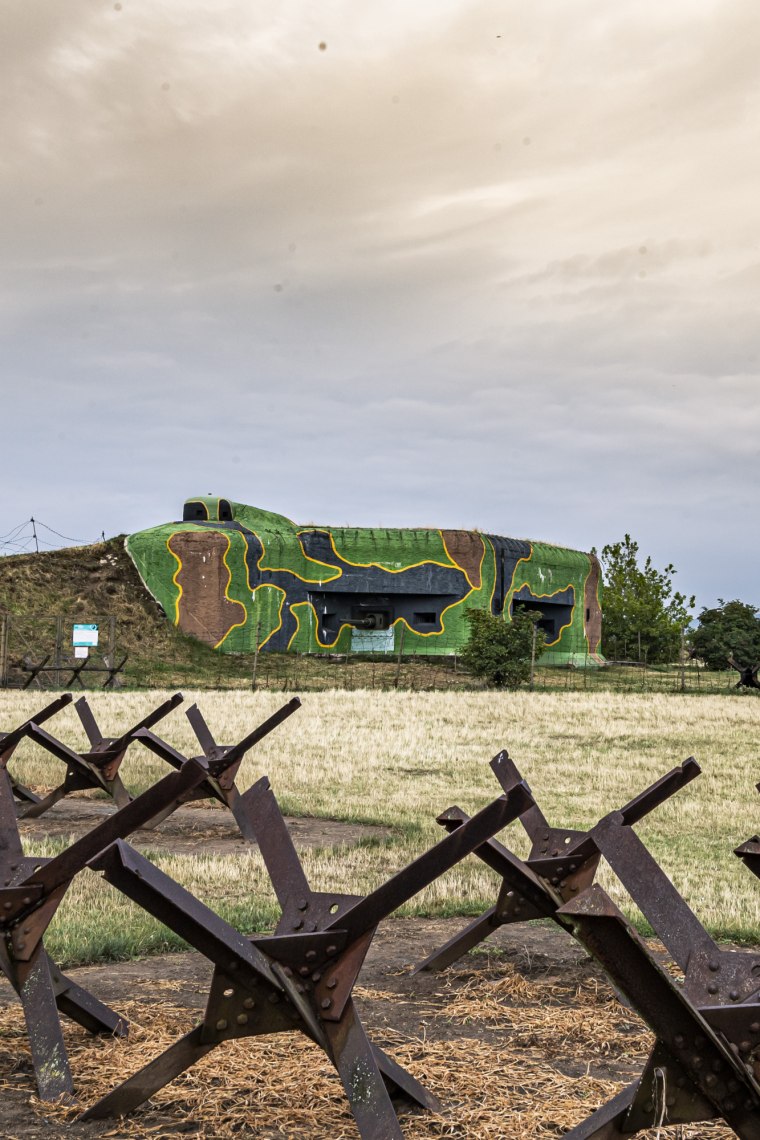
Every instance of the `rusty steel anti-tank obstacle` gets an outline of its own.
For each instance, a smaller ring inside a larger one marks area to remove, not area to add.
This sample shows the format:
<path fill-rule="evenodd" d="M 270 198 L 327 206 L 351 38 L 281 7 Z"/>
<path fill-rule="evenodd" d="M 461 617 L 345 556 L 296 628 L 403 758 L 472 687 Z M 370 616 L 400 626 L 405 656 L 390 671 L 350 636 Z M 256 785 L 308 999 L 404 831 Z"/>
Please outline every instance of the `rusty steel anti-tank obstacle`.
<path fill-rule="evenodd" d="M 198 710 L 188 714 L 204 755 L 187 759 L 152 733 L 144 720 L 130 732 L 176 770 L 52 860 L 23 857 L 9 774 L 0 770 L 0 962 L 24 1009 L 40 1095 L 47 1098 L 70 1092 L 72 1083 L 60 1030 L 59 1011 L 95 1032 L 125 1033 L 125 1021 L 57 970 L 44 951 L 43 935 L 73 876 L 87 865 L 187 940 L 212 962 L 214 969 L 203 1022 L 87 1111 L 83 1120 L 127 1113 L 205 1054 L 230 1039 L 290 1030 L 300 1032 L 321 1046 L 338 1071 L 363 1140 L 403 1136 L 387 1090 L 399 1091 L 419 1106 L 436 1111 L 437 1103 L 424 1087 L 368 1039 L 353 1006 L 352 990 L 378 922 L 466 855 L 474 852 L 502 877 L 497 903 L 420 967 L 437 969 L 460 956 L 499 925 L 550 917 L 585 947 L 657 1038 L 639 1079 L 565 1134 L 569 1140 L 620 1140 L 655 1125 L 724 1120 L 741 1140 L 760 1140 L 760 954 L 719 948 L 634 831 L 633 825 L 700 773 L 692 757 L 586 832 L 550 827 L 506 751 L 491 762 L 505 795 L 471 818 L 455 807 L 438 818 L 448 836 L 366 898 L 312 891 L 266 777 L 241 794 L 234 783 L 243 752 L 299 706 L 296 699 L 234 746 L 218 746 Z M 242 833 L 258 842 L 283 913 L 273 936 L 246 938 L 123 841 L 135 828 L 164 817 L 178 805 L 210 794 L 230 807 Z M 674 981 L 594 878 L 602 856 L 662 942 L 684 981 Z M 523 861 L 492 836 L 509 822 L 519 819 L 531 839 L 531 853 Z M 32 719 L 0 737 L 0 768 L 4 768 L 20 740 L 39 731 Z M 760 837 L 754 836 L 735 850 L 753 874 L 760 876 Z M 66 694 L 36 715 L 47 720 L 72 699 Z"/>
<path fill-rule="evenodd" d="M 600 965 L 657 1037 L 640 1078 L 567 1134 L 568 1140 L 607 1140 L 629 1136 L 659 1123 L 683 1124 L 722 1119 L 743 1140 L 760 1140 L 760 953 L 720 949 L 642 842 L 616 812 L 592 829 L 599 849 L 682 973 L 681 985 L 659 964 L 640 937 L 600 886 L 595 884 L 558 910 L 558 917 Z"/>
<path fill-rule="evenodd" d="M 700 773 L 691 757 L 617 812 L 610 813 L 586 833 L 551 830 L 534 802 L 521 821 L 535 844 L 526 861 L 493 840 L 474 852 L 503 877 L 498 904 L 417 968 L 438 968 L 455 960 L 499 924 L 551 917 L 586 949 L 657 1037 L 641 1077 L 565 1135 L 568 1140 L 616 1140 L 661 1124 L 683 1124 L 722 1119 L 741 1140 L 760 1140 L 760 954 L 720 949 L 632 828 L 643 815 Z M 683 985 L 675 982 L 602 888 L 592 882 L 600 856 L 604 858 L 665 947 L 673 963 L 683 973 Z M 735 850 L 752 872 L 760 876 L 760 837 L 754 837 Z M 505 789 L 520 775 L 503 752 L 491 764 Z M 469 818 L 455 807 L 438 819 L 448 830 L 460 826 Z"/>
<path fill-rule="evenodd" d="M 28 788 L 14 779 L 7 768 L 9 762 L 18 746 L 27 736 L 32 724 L 40 725 L 70 704 L 73 698 L 71 693 L 64 693 L 9 732 L 0 731 L 0 768 L 7 770 L 12 792 L 20 810 L 25 805 L 34 805 L 40 803 L 41 798 Z"/>
<path fill-rule="evenodd" d="M 66 767 L 64 780 L 46 796 L 36 802 L 20 808 L 19 815 L 23 818 L 39 818 L 62 798 L 76 791 L 97 790 L 105 792 L 119 808 L 129 803 L 132 797 L 122 782 L 119 771 L 128 749 L 142 729 L 147 729 L 160 721 L 183 701 L 182 693 L 177 693 L 162 703 L 117 737 L 107 737 L 102 734 L 85 696 L 75 702 L 74 707 L 90 743 L 90 749 L 83 752 L 70 748 L 34 721 L 29 724 L 26 735 L 49 753 L 63 762 Z"/>
<path fill-rule="evenodd" d="M 232 1039 L 289 1031 L 303 1034 L 322 1048 L 338 1072 L 362 1140 L 402 1140 L 403 1135 L 389 1094 L 396 1091 L 423 1108 L 438 1110 L 438 1103 L 417 1080 L 368 1039 L 355 1007 L 351 993 L 379 922 L 473 851 L 527 808 L 531 797 L 522 783 L 490 804 L 366 897 L 312 890 L 266 776 L 240 797 L 238 810 L 246 812 L 283 913 L 272 936 L 247 938 L 124 842 L 117 842 L 89 863 L 92 869 L 102 871 L 106 880 L 181 936 L 212 962 L 215 967 L 202 1022 L 83 1114 L 82 1120 L 125 1115 L 213 1049 Z"/>
<path fill-rule="evenodd" d="M 25 855 L 21 841 L 13 787 L 8 772 L 0 766 L 0 967 L 18 996 L 23 1009 L 40 1099 L 51 1100 L 73 1092 L 73 1083 L 58 1015 L 63 1013 L 93 1033 L 126 1035 L 127 1021 L 65 975 L 48 956 L 42 939 L 75 875 L 86 867 L 101 851 L 157 818 L 164 818 L 178 806 L 191 799 L 198 788 L 217 786 L 231 766 L 236 770 L 247 751 L 300 706 L 297 700 L 291 701 L 232 748 L 221 748 L 211 757 L 184 759 L 174 770 L 135 799 L 129 798 L 121 807 L 52 859 Z M 35 723 L 30 720 L 0 740 L 8 757 L 23 735 L 34 736 Z M 70 701 L 61 699 L 42 711 L 49 717 Z"/>
<path fill-rule="evenodd" d="M 439 970 L 451 964 L 502 926 L 543 918 L 555 918 L 559 906 L 593 883 L 601 856 L 593 837 L 593 829 L 582 831 L 551 826 L 537 803 L 534 799 L 518 819 L 531 841 L 531 851 L 524 861 L 518 859 L 501 843 L 493 839 L 474 853 L 503 879 L 496 903 L 416 967 L 417 970 Z M 619 810 L 629 825 L 638 822 L 697 776 L 701 769 L 691 757 L 649 786 Z M 507 752 L 501 751 L 491 760 L 491 768 L 505 793 L 524 779 Z M 459 807 L 452 807 L 438 816 L 437 822 L 451 833 L 469 817 Z M 528 898 L 515 887 L 515 876 L 524 883 L 525 870 L 534 878 L 535 887 Z"/>

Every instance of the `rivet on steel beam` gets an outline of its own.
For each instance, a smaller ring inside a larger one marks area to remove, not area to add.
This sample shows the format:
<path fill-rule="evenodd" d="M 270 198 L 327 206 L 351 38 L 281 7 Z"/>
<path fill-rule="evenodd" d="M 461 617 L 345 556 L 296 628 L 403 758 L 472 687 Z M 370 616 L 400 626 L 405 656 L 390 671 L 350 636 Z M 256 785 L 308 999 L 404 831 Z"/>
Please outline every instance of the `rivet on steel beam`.
<path fill-rule="evenodd" d="M 745 1040 L 740 1043 L 739 1048 L 741 1052 L 746 1053 L 750 1051 L 752 1046 L 750 1042 Z"/>
<path fill-rule="evenodd" d="M 750 1024 L 750 1031 L 754 1034 L 760 1033 L 760 1022 L 756 1021 Z"/>
<path fill-rule="evenodd" d="M 317 983 L 322 979 L 322 974 L 318 971 L 312 974 L 312 982 Z"/>
<path fill-rule="evenodd" d="M 717 994 L 719 988 L 716 983 L 710 983 L 707 987 L 707 992 L 710 994 Z"/>
<path fill-rule="evenodd" d="M 312 949 L 307 951 L 305 955 L 306 959 L 310 961 L 317 957 L 316 951 Z"/>
<path fill-rule="evenodd" d="M 327 956 L 333 956 L 337 951 L 337 946 L 333 945 L 329 945 L 326 949 Z"/>
<path fill-rule="evenodd" d="M 326 983 L 326 988 L 334 989 L 337 985 L 337 977 L 331 977 Z"/>
<path fill-rule="evenodd" d="M 299 967 L 299 974 L 303 977 L 308 976 L 310 972 L 310 968 L 306 966 Z"/>
<path fill-rule="evenodd" d="M 248 1023 L 248 1015 L 244 1013 L 237 1014 L 236 1020 L 237 1024 L 242 1026 Z"/>
<path fill-rule="evenodd" d="M 679 1034 L 674 1038 L 674 1044 L 679 1048 L 683 1047 L 685 1043 L 685 1039 L 683 1035 Z"/>
<path fill-rule="evenodd" d="M 710 1073 L 705 1078 L 705 1084 L 709 1087 L 714 1087 L 717 1083 L 717 1078 L 714 1074 Z"/>
<path fill-rule="evenodd" d="M 709 962 L 709 967 L 710 971 L 714 972 L 718 972 L 720 969 L 720 965 L 718 961 L 714 960 Z"/>
<path fill-rule="evenodd" d="M 702 1067 L 703 1063 L 703 1058 L 698 1055 L 694 1055 L 691 1060 L 692 1066 L 697 1069 Z"/>
<path fill-rule="evenodd" d="M 24 896 L 22 900 L 23 905 L 29 905 L 32 901 L 30 896 Z"/>
<path fill-rule="evenodd" d="M 737 1001 L 739 997 L 739 991 L 735 990 L 731 990 L 729 993 L 729 998 L 733 1001 Z"/>
<path fill-rule="evenodd" d="M 246 997 L 243 1001 L 243 1005 L 245 1009 L 250 1009 L 254 1008 L 255 1004 L 254 998 L 250 997 Z"/>
<path fill-rule="evenodd" d="M 324 998 L 321 1003 L 321 1008 L 325 1010 L 329 1009 L 332 1004 L 332 999 L 328 998 Z"/>
<path fill-rule="evenodd" d="M 227 1020 L 222 1018 L 216 1022 L 216 1028 L 218 1031 L 222 1031 L 226 1029 L 228 1025 Z"/>
<path fill-rule="evenodd" d="M 308 900 L 302 898 L 297 901 L 297 908 L 302 911 L 305 911 L 308 907 Z"/>

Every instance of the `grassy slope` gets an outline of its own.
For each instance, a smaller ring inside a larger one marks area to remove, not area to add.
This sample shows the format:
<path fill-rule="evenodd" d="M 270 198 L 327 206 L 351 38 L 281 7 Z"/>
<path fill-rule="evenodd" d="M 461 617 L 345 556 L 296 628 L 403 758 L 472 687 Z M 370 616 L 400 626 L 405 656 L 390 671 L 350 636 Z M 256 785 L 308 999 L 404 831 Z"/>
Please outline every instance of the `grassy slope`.
<path fill-rule="evenodd" d="M 250 680 L 249 662 L 240 659 L 222 660 L 213 650 L 192 638 L 184 636 L 167 621 L 162 610 L 144 586 L 125 548 L 123 535 L 102 543 L 41 553 L 0 558 L 0 608 L 24 619 L 23 631 L 32 645 L 40 652 L 53 651 L 54 637 L 52 622 L 40 619 L 49 615 L 61 615 L 86 621 L 101 615 L 113 615 L 116 620 L 116 651 L 129 654 L 125 682 L 174 686 L 186 683 L 218 686 Z M 19 643 L 11 643 L 11 660 L 20 656 Z"/>

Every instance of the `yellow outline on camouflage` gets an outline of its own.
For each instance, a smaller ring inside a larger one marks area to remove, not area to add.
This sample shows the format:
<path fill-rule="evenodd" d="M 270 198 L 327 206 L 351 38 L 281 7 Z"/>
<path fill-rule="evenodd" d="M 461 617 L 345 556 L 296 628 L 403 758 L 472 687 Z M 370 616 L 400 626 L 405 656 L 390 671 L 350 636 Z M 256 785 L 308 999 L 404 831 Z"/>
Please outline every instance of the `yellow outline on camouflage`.
<path fill-rule="evenodd" d="M 274 573 L 286 573 L 291 575 L 306 584 L 312 584 L 319 585 L 336 580 L 342 576 L 342 570 L 338 567 L 332 567 L 328 564 L 311 558 L 304 551 L 299 539 L 299 546 L 306 560 L 334 571 L 333 576 L 328 578 L 305 578 L 296 571 L 286 567 L 275 567 L 262 565 L 267 555 L 266 546 L 262 537 L 258 532 L 250 530 L 262 545 L 262 554 L 257 565 L 257 569 Z M 296 538 L 302 532 L 296 532 Z"/>
<path fill-rule="evenodd" d="M 227 631 L 223 636 L 213 647 L 215 649 L 219 648 L 233 630 L 245 625 L 248 620 L 248 611 L 246 605 L 242 602 L 235 598 L 231 598 L 228 591 L 233 581 L 233 573 L 232 569 L 227 561 L 227 556 L 230 551 L 232 543 L 231 538 L 232 534 L 240 534 L 241 540 L 243 537 L 239 531 L 230 531 L 226 532 L 227 542 L 227 547 L 223 555 L 223 562 L 228 572 L 228 581 L 225 587 L 224 595 L 228 602 L 234 605 L 238 604 L 242 606 L 245 615 L 242 621 L 235 623 L 229 627 Z M 226 533 L 221 531 L 217 533 Z"/>
<path fill-rule="evenodd" d="M 464 574 L 460 567 L 450 559 L 449 564 L 430 558 L 414 563 L 407 564 L 397 569 L 392 568 L 379 562 L 370 562 L 366 563 L 354 562 L 340 554 L 335 544 L 333 533 L 329 530 L 324 530 L 329 536 L 331 545 L 336 557 L 348 565 L 360 568 L 368 568 L 373 567 L 388 573 L 399 574 L 416 567 L 428 565 L 436 565 L 447 569 L 451 568 L 458 569 Z"/>
<path fill-rule="evenodd" d="M 481 582 L 481 587 L 475 587 L 468 573 L 462 565 L 456 561 L 449 550 L 441 528 L 439 531 L 444 549 L 452 564 L 462 572 L 471 588 L 471 589 L 482 589 L 483 579 L 483 565 L 486 553 L 486 543 L 484 537 L 477 532 L 460 532 L 463 533 L 475 533 L 481 542 L 482 550 L 479 566 L 479 570 Z M 489 545 L 493 551 L 493 545 L 489 542 Z M 494 577 L 494 588 L 495 586 L 495 575 Z"/>
<path fill-rule="evenodd" d="M 266 643 L 283 627 L 283 622 L 282 615 L 287 593 L 284 588 L 273 583 L 260 583 L 256 588 L 251 591 L 252 601 L 252 606 L 255 606 L 255 596 L 257 592 L 262 589 L 272 589 L 280 592 L 281 596 L 278 607 L 278 625 L 272 629 L 265 639 L 257 646 L 260 651 Z"/>

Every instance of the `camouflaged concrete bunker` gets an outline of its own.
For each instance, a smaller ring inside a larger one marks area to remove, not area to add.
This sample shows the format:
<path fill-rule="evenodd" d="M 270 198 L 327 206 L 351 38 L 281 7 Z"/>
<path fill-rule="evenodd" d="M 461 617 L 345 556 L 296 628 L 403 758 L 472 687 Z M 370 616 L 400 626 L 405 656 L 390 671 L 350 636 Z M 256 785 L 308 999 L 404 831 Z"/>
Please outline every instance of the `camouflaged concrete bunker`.
<path fill-rule="evenodd" d="M 203 496 L 186 500 L 182 519 L 128 536 L 126 547 L 148 589 L 179 629 L 225 652 L 253 652 L 255 648 L 280 652 L 391 652 L 398 649 L 404 629 L 403 653 L 449 655 L 460 651 L 468 637 L 467 611 L 477 607 L 509 619 L 520 606 L 540 611 L 547 644 L 543 663 L 579 665 L 601 663 L 600 566 L 593 555 L 540 543 L 462 530 L 351 528 L 296 525 L 283 516 L 221 498 Z"/>

